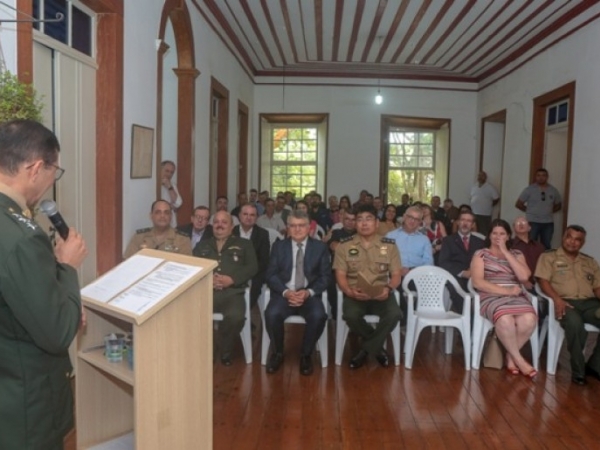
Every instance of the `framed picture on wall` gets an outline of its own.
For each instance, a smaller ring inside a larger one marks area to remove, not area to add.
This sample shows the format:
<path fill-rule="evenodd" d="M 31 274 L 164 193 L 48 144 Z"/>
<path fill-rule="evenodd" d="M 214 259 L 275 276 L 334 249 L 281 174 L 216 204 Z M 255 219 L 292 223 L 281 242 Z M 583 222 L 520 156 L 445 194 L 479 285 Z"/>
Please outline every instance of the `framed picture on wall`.
<path fill-rule="evenodd" d="M 152 178 L 154 138 L 154 129 L 139 125 L 133 124 L 132 129 L 131 165 L 130 178 L 134 179 L 139 178 Z"/>

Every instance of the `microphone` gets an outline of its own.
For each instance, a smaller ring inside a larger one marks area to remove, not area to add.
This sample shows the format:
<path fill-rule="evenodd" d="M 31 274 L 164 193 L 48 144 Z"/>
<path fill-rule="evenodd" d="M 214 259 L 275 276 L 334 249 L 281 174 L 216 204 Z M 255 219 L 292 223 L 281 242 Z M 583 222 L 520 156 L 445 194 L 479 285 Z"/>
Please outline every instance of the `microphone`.
<path fill-rule="evenodd" d="M 69 229 L 66 223 L 58 211 L 56 204 L 53 200 L 45 199 L 40 203 L 40 208 L 48 217 L 52 224 L 63 240 L 67 239 L 69 233 Z"/>

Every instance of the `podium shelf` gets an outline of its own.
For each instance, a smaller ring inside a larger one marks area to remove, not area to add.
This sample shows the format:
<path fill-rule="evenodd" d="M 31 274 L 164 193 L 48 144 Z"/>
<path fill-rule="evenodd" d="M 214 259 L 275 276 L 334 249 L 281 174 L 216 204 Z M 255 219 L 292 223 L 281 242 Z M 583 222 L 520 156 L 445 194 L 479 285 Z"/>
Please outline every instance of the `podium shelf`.
<path fill-rule="evenodd" d="M 78 357 L 92 365 L 126 383 L 132 386 L 134 385 L 134 375 L 133 370 L 131 370 L 125 357 L 124 357 L 122 362 L 108 362 L 104 354 L 104 349 L 94 349 L 96 350 L 87 351 L 83 350 L 78 352 Z"/>

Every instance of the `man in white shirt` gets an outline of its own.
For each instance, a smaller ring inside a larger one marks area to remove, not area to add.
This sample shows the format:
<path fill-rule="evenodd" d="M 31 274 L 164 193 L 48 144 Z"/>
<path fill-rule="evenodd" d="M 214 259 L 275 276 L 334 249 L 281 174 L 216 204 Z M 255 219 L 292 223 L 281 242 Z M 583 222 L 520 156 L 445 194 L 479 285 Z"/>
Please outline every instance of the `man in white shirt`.
<path fill-rule="evenodd" d="M 475 183 L 471 189 L 470 198 L 470 204 L 476 220 L 477 231 L 485 236 L 488 234 L 491 221 L 493 208 L 499 201 L 500 197 L 496 188 L 487 182 L 487 175 L 485 171 L 480 171 L 477 177 L 477 183 Z"/>
<path fill-rule="evenodd" d="M 176 170 L 176 166 L 174 162 L 169 160 L 166 160 L 161 163 L 161 199 L 169 203 L 171 206 L 172 213 L 171 226 L 175 227 L 177 222 L 176 217 L 176 213 L 178 209 L 182 204 L 182 199 L 178 191 L 176 185 L 171 181 Z"/>
<path fill-rule="evenodd" d="M 265 203 L 265 213 L 259 217 L 257 221 L 257 225 L 263 228 L 267 228 L 275 229 L 283 235 L 285 235 L 286 230 L 286 226 L 279 215 L 275 213 L 275 204 L 274 199 L 268 198 Z"/>

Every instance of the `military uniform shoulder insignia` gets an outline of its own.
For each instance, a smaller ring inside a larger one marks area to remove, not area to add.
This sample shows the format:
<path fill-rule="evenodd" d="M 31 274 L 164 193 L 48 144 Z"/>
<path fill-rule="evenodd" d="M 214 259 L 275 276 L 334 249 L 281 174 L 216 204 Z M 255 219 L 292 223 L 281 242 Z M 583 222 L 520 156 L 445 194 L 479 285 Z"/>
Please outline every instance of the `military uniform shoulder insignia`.
<path fill-rule="evenodd" d="M 140 234 L 149 232 L 153 229 L 151 228 L 142 228 L 144 229 L 140 229 L 136 230 L 136 234 Z"/>
<path fill-rule="evenodd" d="M 19 213 L 12 209 L 14 208 L 8 208 L 8 211 L 11 216 L 18 222 L 23 225 L 29 229 L 34 230 L 38 229 L 38 225 L 27 215 L 25 215 L 25 212 Z"/>
<path fill-rule="evenodd" d="M 579 254 L 584 257 L 589 259 L 593 259 L 593 257 L 589 255 L 582 252 L 579 253 Z"/>
<path fill-rule="evenodd" d="M 348 236 L 340 239 L 340 243 L 344 243 L 350 241 L 355 237 L 353 236 Z"/>
<path fill-rule="evenodd" d="M 381 240 L 382 244 L 383 243 L 395 244 L 395 239 L 384 237 L 382 237 Z"/>

